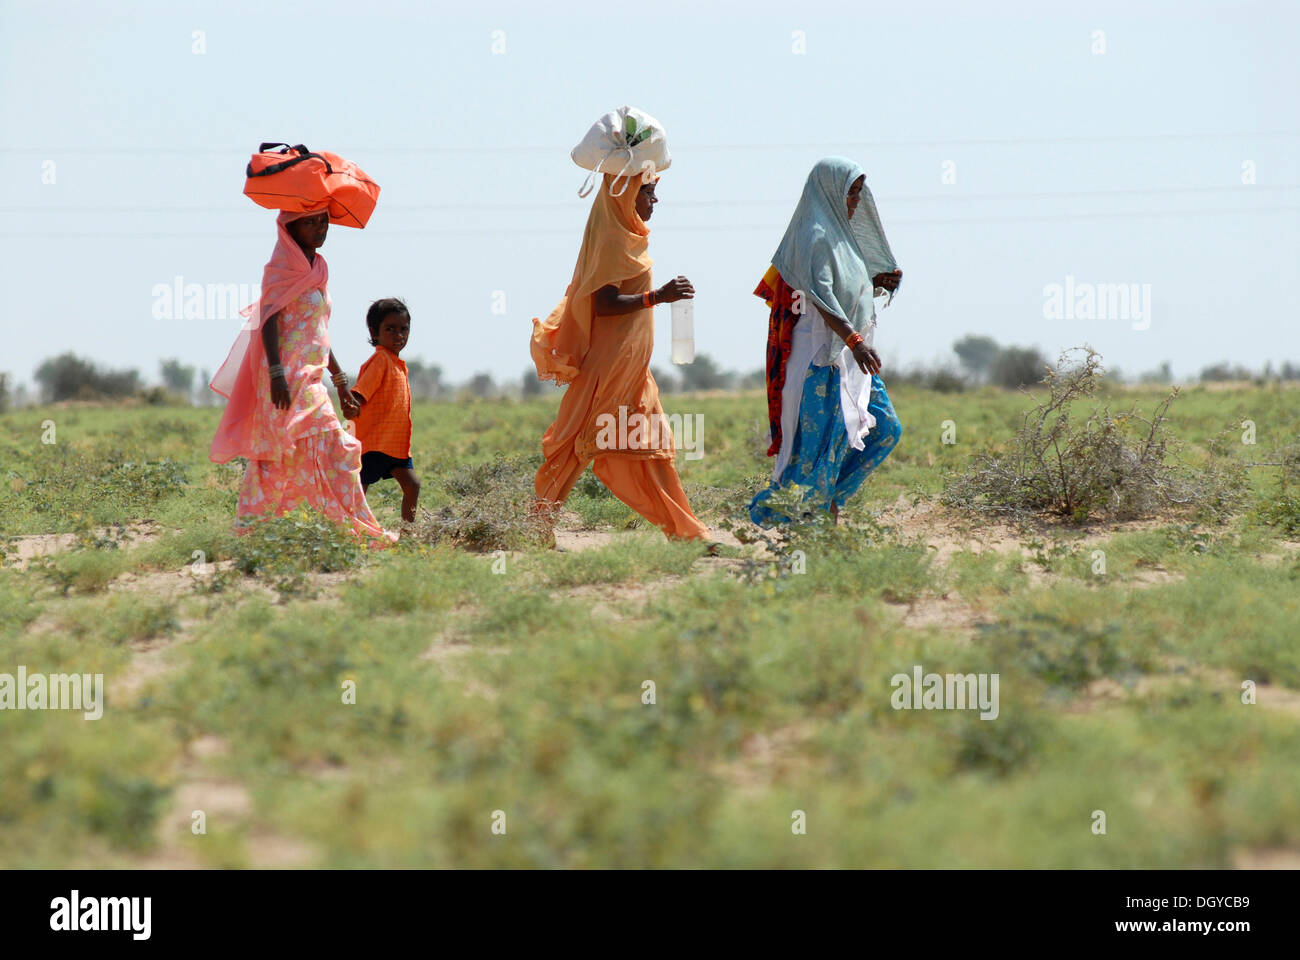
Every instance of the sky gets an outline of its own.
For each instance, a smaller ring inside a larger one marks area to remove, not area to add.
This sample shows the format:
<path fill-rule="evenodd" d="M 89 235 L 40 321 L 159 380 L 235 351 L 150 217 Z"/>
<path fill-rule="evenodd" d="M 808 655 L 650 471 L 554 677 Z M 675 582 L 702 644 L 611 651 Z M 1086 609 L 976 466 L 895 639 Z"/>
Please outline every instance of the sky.
<path fill-rule="evenodd" d="M 576 196 L 584 175 L 568 154 L 602 113 L 628 103 L 662 122 L 674 160 L 660 183 L 649 243 L 657 284 L 681 273 L 694 283 L 696 350 L 741 373 L 763 367 L 768 315 L 752 290 L 771 260 L 811 166 L 824 155 L 847 155 L 863 165 L 904 280 L 895 302 L 880 314 L 876 344 L 889 368 L 950 358 L 951 343 L 970 332 L 1055 353 L 1086 341 L 1128 376 L 1169 363 L 1180 380 L 1213 363 L 1300 362 L 1300 119 L 1297 3 L 788 2 L 532 3 L 157 3 L 0 0 L 0 275 L 4 291 L 0 369 L 28 383 L 41 360 L 68 351 L 157 380 L 162 357 L 215 371 L 241 324 L 237 316 L 188 316 L 159 292 L 176 284 L 256 286 L 275 239 L 273 215 L 242 196 L 244 165 L 261 140 L 303 143 L 353 159 L 383 187 L 378 207 L 364 231 L 334 225 L 321 252 L 330 264 L 333 351 L 353 373 L 370 353 L 363 315 L 373 299 L 403 296 L 414 325 L 405 355 L 439 365 L 453 382 L 483 371 L 514 384 L 529 367 L 531 319 L 549 314 L 570 281 L 590 201 Z M 1133 284 L 1128 311 L 1050 308 L 1052 284 L 1073 292 Z M 654 366 L 670 370 L 669 308 L 658 308 Z"/>

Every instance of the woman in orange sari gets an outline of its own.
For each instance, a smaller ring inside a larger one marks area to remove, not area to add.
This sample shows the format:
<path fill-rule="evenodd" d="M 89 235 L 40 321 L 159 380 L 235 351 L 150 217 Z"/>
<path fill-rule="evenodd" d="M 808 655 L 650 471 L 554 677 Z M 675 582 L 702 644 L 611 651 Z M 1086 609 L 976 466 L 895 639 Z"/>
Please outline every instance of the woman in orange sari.
<path fill-rule="evenodd" d="M 650 174 L 622 178 L 622 191 L 614 192 L 619 178 L 607 173 L 592 205 L 573 277 L 565 296 L 544 323 L 535 318 L 530 350 L 540 379 L 568 385 L 556 419 L 542 439 L 544 461 L 535 478 L 538 512 L 552 519 L 590 462 L 596 475 L 614 495 L 673 539 L 707 539 L 708 531 L 691 510 L 674 465 L 674 440 L 665 420 L 656 383 L 648 370 L 653 348 L 653 305 L 692 298 L 695 292 L 687 279 L 679 276 L 657 289 L 653 289 L 647 223 L 658 200 L 655 193 L 658 177 Z"/>

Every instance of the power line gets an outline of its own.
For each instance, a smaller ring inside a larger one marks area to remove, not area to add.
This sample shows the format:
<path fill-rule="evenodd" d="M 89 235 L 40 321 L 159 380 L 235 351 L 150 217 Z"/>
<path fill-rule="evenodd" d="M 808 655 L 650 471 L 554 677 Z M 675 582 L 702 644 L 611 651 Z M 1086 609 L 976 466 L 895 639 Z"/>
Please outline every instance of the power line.
<path fill-rule="evenodd" d="M 1254 213 L 1273 213 L 1291 211 L 1300 211 L 1300 205 L 1285 205 L 1273 207 L 1259 207 L 1243 209 L 1225 208 L 1210 210 L 1165 211 L 1148 211 L 1081 213 L 1076 214 L 962 218 L 952 219 L 905 219 L 893 221 L 898 224 L 919 225 L 1007 222 L 1041 222 L 1063 220 L 1107 219 L 1114 218 L 1158 219 L 1170 217 L 1236 215 Z"/>
<path fill-rule="evenodd" d="M 1218 140 L 1274 139 L 1300 137 L 1300 131 L 1249 131 L 1238 133 L 1165 133 L 1086 136 L 957 138 L 903 140 L 849 141 L 817 143 L 780 143 L 684 144 L 674 147 L 679 153 L 721 151 L 874 149 L 884 148 L 1085 144 L 1161 141 L 1172 142 Z M 572 149 L 568 145 L 443 145 L 366 147 L 346 146 L 334 151 L 345 155 L 523 153 L 547 155 L 566 154 Z M 0 154 L 51 155 L 135 156 L 140 155 L 220 156 L 243 155 L 243 151 L 229 148 L 136 147 L 132 148 L 109 148 L 22 146 L 18 147 L 0 147 Z"/>
<path fill-rule="evenodd" d="M 878 199 L 888 204 L 910 202 L 919 203 L 1001 201 L 1038 201 L 1056 199 L 1091 199 L 1107 197 L 1189 194 L 1277 192 L 1300 189 L 1300 184 L 1266 185 L 1246 185 L 1152 188 L 1124 188 L 1083 191 L 1032 192 L 971 194 L 943 193 L 920 195 L 886 196 Z M 2 213 L 138 213 L 142 214 L 161 213 L 250 213 L 254 208 L 246 204 L 218 206 L 198 205 L 171 205 L 141 206 L 126 204 L 99 205 L 3 205 L 0 209 Z M 576 210 L 581 204 L 575 200 L 531 203 L 466 203 L 384 204 L 383 211 L 486 211 L 517 212 L 523 210 Z M 790 205 L 786 199 L 768 201 L 684 200 L 673 199 L 672 208 L 693 209 L 739 207 L 782 207 Z"/>
<path fill-rule="evenodd" d="M 1200 210 L 1140 211 L 956 218 L 910 218 L 890 219 L 889 226 L 947 226 L 1007 222 L 1061 222 L 1095 219 L 1149 219 L 1278 213 L 1300 211 L 1300 205 L 1284 205 L 1275 207 L 1231 208 Z M 165 232 L 102 233 L 36 232 L 0 233 L 0 239 L 182 239 L 196 240 L 219 239 L 266 239 L 267 233 L 187 233 Z M 548 235 L 573 235 L 569 228 L 490 228 L 448 227 L 407 230 L 374 231 L 380 237 Z M 777 231 L 788 225 L 783 223 L 687 225 L 659 228 L 665 233 L 709 233 L 743 231 Z"/>

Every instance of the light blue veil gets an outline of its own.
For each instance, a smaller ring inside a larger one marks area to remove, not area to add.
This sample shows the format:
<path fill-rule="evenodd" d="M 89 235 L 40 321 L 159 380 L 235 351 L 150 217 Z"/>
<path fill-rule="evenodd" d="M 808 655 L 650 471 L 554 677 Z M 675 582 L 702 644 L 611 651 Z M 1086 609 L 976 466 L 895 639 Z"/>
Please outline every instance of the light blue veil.
<path fill-rule="evenodd" d="M 853 218 L 848 217 L 846 203 L 849 189 L 864 170 L 850 159 L 830 156 L 817 162 L 808 176 L 799 203 L 772 261 L 786 283 L 795 290 L 802 290 L 829 314 L 840 317 L 859 329 L 875 315 L 872 300 L 874 275 L 897 269 L 897 263 L 886 240 L 874 199 L 865 182 Z"/>

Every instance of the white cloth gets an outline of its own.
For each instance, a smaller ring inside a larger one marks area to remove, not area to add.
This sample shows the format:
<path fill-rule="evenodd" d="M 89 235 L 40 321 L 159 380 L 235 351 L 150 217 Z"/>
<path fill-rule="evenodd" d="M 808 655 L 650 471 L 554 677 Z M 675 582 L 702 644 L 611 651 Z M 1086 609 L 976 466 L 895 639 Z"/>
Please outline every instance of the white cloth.
<path fill-rule="evenodd" d="M 872 375 L 863 373 L 854 359 L 851 351 L 846 347 L 842 347 L 835 357 L 835 364 L 840 374 L 840 390 L 841 410 L 851 448 L 860 450 L 865 448 L 864 440 L 876 423 L 876 419 L 869 409 L 873 380 Z M 873 346 L 876 321 L 873 316 L 865 331 L 861 331 L 867 346 Z"/>
<path fill-rule="evenodd" d="M 611 195 L 621 195 L 634 175 L 642 175 L 647 183 L 672 164 L 662 125 L 655 118 L 636 108 L 626 105 L 606 114 L 596 121 L 578 145 L 571 152 L 571 157 L 577 165 L 593 172 L 584 181 L 578 195 L 584 197 L 593 189 L 597 173 L 617 174 L 616 183 L 622 179 L 621 188 L 615 194 L 614 184 L 610 184 Z"/>
<path fill-rule="evenodd" d="M 779 482 L 782 474 L 791 459 L 795 436 L 798 424 L 804 381 L 810 368 L 814 350 L 814 324 L 819 323 L 824 329 L 825 323 L 818 314 L 814 323 L 810 321 L 810 315 L 805 313 L 794 327 L 791 339 L 791 352 L 787 360 L 786 377 L 782 393 L 781 422 L 782 437 L 773 470 L 773 480 Z"/>

